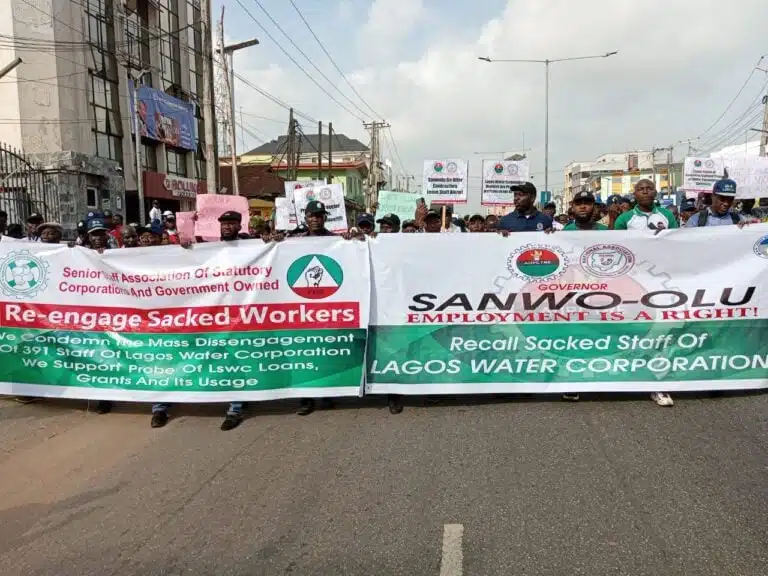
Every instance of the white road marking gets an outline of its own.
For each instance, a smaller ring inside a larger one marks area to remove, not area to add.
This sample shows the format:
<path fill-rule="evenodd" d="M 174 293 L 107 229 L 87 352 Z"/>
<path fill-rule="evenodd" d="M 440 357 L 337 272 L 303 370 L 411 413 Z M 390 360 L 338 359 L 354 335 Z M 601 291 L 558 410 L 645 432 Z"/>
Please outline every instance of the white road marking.
<path fill-rule="evenodd" d="M 442 552 L 440 576 L 462 576 L 463 572 L 463 557 L 462 542 L 464 529 L 462 524 L 446 524 L 444 527 Z"/>

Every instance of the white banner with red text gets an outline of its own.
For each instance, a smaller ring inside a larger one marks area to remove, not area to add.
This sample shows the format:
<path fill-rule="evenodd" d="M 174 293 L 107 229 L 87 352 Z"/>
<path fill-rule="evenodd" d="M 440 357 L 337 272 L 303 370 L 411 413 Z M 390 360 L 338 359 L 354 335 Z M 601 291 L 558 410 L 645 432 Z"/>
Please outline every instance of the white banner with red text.
<path fill-rule="evenodd" d="M 0 245 L 0 394 L 133 401 L 204 402 L 263 400 L 296 397 L 356 396 L 362 393 L 370 287 L 368 246 L 364 243 L 333 238 L 265 244 L 258 240 L 198 244 L 187 250 L 179 246 L 108 250 L 102 254 L 80 248 L 3 240 Z"/>
<path fill-rule="evenodd" d="M 603 391 L 664 391 L 767 388 L 768 380 L 768 226 L 760 224 L 739 229 L 734 226 L 664 231 L 655 236 L 645 232 L 574 232 L 511 234 L 508 239 L 496 234 L 458 234 L 380 235 L 370 242 L 374 291 L 368 340 L 366 393 L 408 394 L 548 393 Z"/>

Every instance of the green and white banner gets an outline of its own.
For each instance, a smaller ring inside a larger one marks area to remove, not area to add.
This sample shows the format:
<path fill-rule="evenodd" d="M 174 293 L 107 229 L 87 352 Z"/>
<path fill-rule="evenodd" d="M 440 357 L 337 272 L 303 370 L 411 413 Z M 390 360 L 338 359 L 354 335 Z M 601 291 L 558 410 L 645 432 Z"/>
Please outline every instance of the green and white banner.
<path fill-rule="evenodd" d="M 768 388 L 768 226 L 757 225 L 744 228 L 726 227 L 666 231 L 656 236 L 643 232 L 575 232 L 512 234 L 507 239 L 495 234 L 382 236 L 370 242 L 374 287 L 368 345 L 367 393 L 460 394 L 512 392 L 661 391 Z"/>
<path fill-rule="evenodd" d="M 339 239 L 293 240 L 267 246 L 259 241 L 199 244 L 188 250 L 177 246 L 113 250 L 101 254 L 63 245 L 29 244 L 4 238 L 0 244 L 0 394 L 143 401 L 206 402 L 261 400 L 291 397 L 354 396 L 362 393 L 370 287 L 369 249 L 365 243 Z"/>

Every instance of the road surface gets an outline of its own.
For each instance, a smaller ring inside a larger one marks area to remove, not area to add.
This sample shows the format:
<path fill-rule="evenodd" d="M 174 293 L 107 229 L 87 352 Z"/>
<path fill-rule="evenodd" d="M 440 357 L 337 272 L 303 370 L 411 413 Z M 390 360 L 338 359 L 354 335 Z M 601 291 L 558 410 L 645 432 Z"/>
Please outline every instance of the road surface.
<path fill-rule="evenodd" d="M 149 428 L 149 406 L 122 404 L 108 416 L 86 411 L 84 402 L 46 401 L 26 406 L 0 399 L 0 563 L 2 575 L 393 575 L 421 576 L 600 575 L 763 576 L 768 573 L 768 394 L 753 393 L 715 399 L 693 396 L 678 400 L 674 409 L 659 408 L 643 395 L 610 399 L 597 396 L 573 405 L 554 399 L 446 399 L 434 405 L 415 398 L 401 415 L 390 416 L 383 401 L 344 401 L 339 407 L 303 418 L 293 415 L 290 403 L 253 404 L 248 420 L 234 432 L 218 430 L 225 406 L 177 406 L 166 429 Z"/>

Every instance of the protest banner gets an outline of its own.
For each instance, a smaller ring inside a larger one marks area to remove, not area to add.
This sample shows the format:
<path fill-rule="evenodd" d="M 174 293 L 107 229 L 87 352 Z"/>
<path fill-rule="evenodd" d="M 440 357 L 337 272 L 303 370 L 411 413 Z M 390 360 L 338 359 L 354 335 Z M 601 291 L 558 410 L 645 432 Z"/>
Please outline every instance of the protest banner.
<path fill-rule="evenodd" d="M 378 208 L 376 214 L 377 219 L 382 217 L 387 214 L 392 213 L 398 216 L 401 221 L 414 219 L 417 202 L 421 196 L 415 193 L 397 192 L 393 191 L 381 190 L 378 196 Z"/>
<path fill-rule="evenodd" d="M 468 178 L 468 161 L 459 159 L 449 159 L 445 160 L 425 160 L 423 167 L 423 181 L 422 192 L 428 205 L 435 204 L 462 204 L 467 202 Z"/>
<path fill-rule="evenodd" d="M 247 197 L 218 194 L 201 194 L 196 197 L 197 213 L 197 218 L 195 226 L 195 235 L 203 237 L 206 241 L 220 240 L 220 224 L 217 219 L 226 211 L 235 211 L 240 213 L 242 218 L 242 225 L 246 231 L 250 217 Z"/>
<path fill-rule="evenodd" d="M 319 187 L 308 187 L 294 188 L 294 197 L 297 217 L 299 222 L 304 222 L 305 218 L 305 208 L 309 201 L 316 200 L 324 203 L 328 214 L 326 222 L 326 228 L 330 231 L 336 233 L 347 232 L 348 228 L 344 195 L 342 184 L 330 184 Z"/>
<path fill-rule="evenodd" d="M 296 228 L 297 223 L 293 202 L 284 197 L 276 197 L 275 200 L 274 223 L 275 230 L 292 230 Z"/>
<path fill-rule="evenodd" d="M 768 225 L 758 224 L 741 230 L 731 226 L 666 231 L 655 237 L 608 231 L 554 234 L 532 233 L 504 238 L 492 234 L 462 235 L 387 235 L 370 241 L 374 286 L 368 352 L 367 392 L 405 394 L 539 393 L 605 391 L 666 391 L 768 387 Z M 462 265 L 446 265 L 445 254 Z"/>
<path fill-rule="evenodd" d="M 311 242 L 287 242 L 277 245 L 258 242 L 195 244 L 191 249 L 169 246 L 104 251 L 104 255 L 82 248 L 4 240 L 0 244 L 0 394 L 136 401 L 207 402 L 262 400 L 295 397 L 351 396 L 361 393 L 370 285 L 368 251 L 365 243 L 325 237 Z"/>
<path fill-rule="evenodd" d="M 179 236 L 180 243 L 195 242 L 195 212 L 178 212 L 175 214 L 176 218 L 177 229 Z"/>
<path fill-rule="evenodd" d="M 685 191 L 688 198 L 696 198 L 700 192 L 711 193 L 715 182 L 723 178 L 724 174 L 724 163 L 723 158 L 686 157 L 684 161 L 683 190 Z"/>
<path fill-rule="evenodd" d="M 763 197 L 768 197 L 768 157 L 754 157 L 730 158 L 725 160 L 725 166 L 729 178 L 733 180 L 737 183 L 737 199 L 755 199 Z"/>
<path fill-rule="evenodd" d="M 308 181 L 288 181 L 284 182 L 285 197 L 290 202 L 289 213 L 291 219 L 290 222 L 290 228 L 285 229 L 294 229 L 300 222 L 297 218 L 297 213 L 295 205 L 295 199 L 294 190 L 304 188 L 314 188 L 326 185 L 326 182 L 321 180 Z"/>
<path fill-rule="evenodd" d="M 481 197 L 481 206 L 495 206 L 502 205 L 509 206 L 514 205 L 514 193 L 509 190 L 512 184 L 530 181 L 530 172 L 529 161 L 527 159 L 516 161 L 505 161 L 483 160 L 482 167 L 483 175 Z"/>

